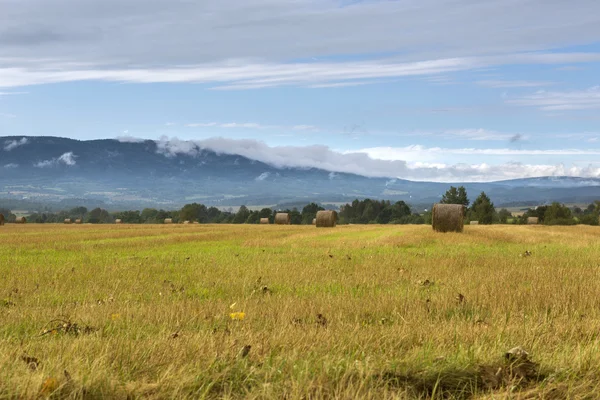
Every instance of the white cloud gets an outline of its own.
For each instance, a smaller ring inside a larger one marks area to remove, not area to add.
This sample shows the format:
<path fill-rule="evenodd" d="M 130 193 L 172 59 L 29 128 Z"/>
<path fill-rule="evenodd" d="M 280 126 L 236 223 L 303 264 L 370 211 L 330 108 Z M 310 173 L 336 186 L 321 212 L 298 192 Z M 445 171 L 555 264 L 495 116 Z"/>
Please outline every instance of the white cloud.
<path fill-rule="evenodd" d="M 283 86 L 299 86 L 308 87 L 317 85 L 366 81 L 374 83 L 391 78 L 427 76 L 477 69 L 497 65 L 532 64 L 551 64 L 569 62 L 585 62 L 600 61 L 600 53 L 536 53 L 532 54 L 506 54 L 498 56 L 466 57 L 449 58 L 402 62 L 395 59 L 338 62 L 258 63 L 252 60 L 241 60 L 181 67 L 154 68 L 101 68 L 81 69 L 73 68 L 60 64 L 41 67 L 34 65 L 0 68 L 0 87 L 6 87 L 63 82 L 96 80 L 118 82 L 143 83 L 178 83 L 189 82 L 215 85 L 213 89 L 228 90 L 242 90 Z"/>
<path fill-rule="evenodd" d="M 557 111 L 580 110 L 600 109 L 600 86 L 595 86 L 586 90 L 572 91 L 538 91 L 532 94 L 513 99 L 507 100 L 507 103 L 513 105 L 538 108 L 543 111 Z"/>
<path fill-rule="evenodd" d="M 502 133 L 494 131 L 483 129 L 463 129 L 461 130 L 449 130 L 442 132 L 440 136 L 453 137 L 461 139 L 469 140 L 482 141 L 515 141 L 515 138 L 519 138 L 516 140 L 521 140 L 525 135 L 510 133 Z"/>
<path fill-rule="evenodd" d="M 0 92 L 0 96 L 17 95 L 28 94 L 28 92 Z"/>
<path fill-rule="evenodd" d="M 52 159 L 50 160 L 40 161 L 34 164 L 34 167 L 39 168 L 46 168 L 54 166 L 56 163 L 56 159 Z"/>
<path fill-rule="evenodd" d="M 560 67 L 556 68 L 556 70 L 561 71 L 580 71 L 585 69 L 583 67 L 575 66 L 563 66 L 565 67 Z"/>
<path fill-rule="evenodd" d="M 208 122 L 202 123 L 192 123 L 184 125 L 190 128 L 206 128 L 210 127 L 213 128 L 236 129 L 257 129 L 261 130 L 268 129 L 286 130 L 303 131 L 311 131 L 315 132 L 320 130 L 320 128 L 312 125 L 298 125 L 290 126 L 272 125 L 268 125 L 250 122 L 241 123 L 233 122 L 226 123 Z"/>
<path fill-rule="evenodd" d="M 76 163 L 75 158 L 77 157 L 72 153 L 74 152 L 68 152 L 63 154 L 56 160 L 60 163 L 62 163 L 66 165 L 71 166 L 75 165 Z"/>
<path fill-rule="evenodd" d="M 600 38 L 600 6 L 596 0 L 578 0 L 576 7 L 565 1 L 529 0 L 525 2 L 512 0 L 453 0 L 358 1 L 340 8 L 339 0 L 205 0 L 201 1 L 171 0 L 53 0 L 0 0 L 0 58 L 12 59 L 19 58 L 50 60 L 63 60 L 75 65 L 95 63 L 138 65 L 151 63 L 160 64 L 190 65 L 240 57 L 251 59 L 277 60 L 297 58 L 321 58 L 332 55 L 389 53 L 396 52 L 423 59 L 432 55 L 445 57 L 545 50 L 551 48 L 598 42 Z"/>
<path fill-rule="evenodd" d="M 133 137 L 134 136 L 119 136 L 114 139 L 122 143 L 140 143 L 145 141 L 145 139 Z"/>
<path fill-rule="evenodd" d="M 18 164 L 12 163 L 8 163 L 10 164 L 6 164 L 5 163 L 4 168 L 9 169 L 13 169 L 18 167 Z"/>
<path fill-rule="evenodd" d="M 537 87 L 554 85 L 554 82 L 544 81 L 517 81 L 495 80 L 481 80 L 476 82 L 478 85 L 491 88 L 508 88 L 531 87 Z"/>
<path fill-rule="evenodd" d="M 533 150 L 514 149 L 504 148 L 487 149 L 471 148 L 449 148 L 433 147 L 429 148 L 418 145 L 402 147 L 397 148 L 393 147 L 377 147 L 358 150 L 360 152 L 364 152 L 377 158 L 390 160 L 397 159 L 399 156 L 404 155 L 408 152 L 415 152 L 441 155 L 445 154 L 466 155 L 516 156 L 544 156 L 553 155 L 557 156 L 580 155 L 600 155 L 600 149 L 569 149 Z"/>
<path fill-rule="evenodd" d="M 426 148 L 419 146 L 411 146 L 403 148 L 371 148 L 348 152 L 335 151 L 325 146 L 283 146 L 271 147 L 262 142 L 251 140 L 237 140 L 221 138 L 214 138 L 197 141 L 185 141 L 163 137 L 157 142 L 158 152 L 170 157 L 180 154 L 195 156 L 203 149 L 208 149 L 219 153 L 237 155 L 269 164 L 279 168 L 317 168 L 332 172 L 331 178 L 337 173 L 350 173 L 372 177 L 384 177 L 446 182 L 461 181 L 488 181 L 526 177 L 567 175 L 589 177 L 600 177 L 600 168 L 575 166 L 541 164 L 505 163 L 494 165 L 485 163 L 477 164 L 447 164 L 423 161 L 430 155 L 435 160 L 440 154 L 475 155 L 564 155 L 600 155 L 600 150 L 523 150 L 501 149 L 460 149 Z"/>
<path fill-rule="evenodd" d="M 5 141 L 4 146 L 4 151 L 10 151 L 16 148 L 27 144 L 29 141 L 26 137 L 23 138 L 19 140 L 9 140 Z"/>
<path fill-rule="evenodd" d="M 270 175 L 270 173 L 268 172 L 266 172 L 261 174 L 256 178 L 254 179 L 257 181 L 263 181 L 269 177 Z"/>
<path fill-rule="evenodd" d="M 72 166 L 76 164 L 75 158 L 77 157 L 72 152 L 68 152 L 63 154 L 57 158 L 55 158 L 48 160 L 40 161 L 34 164 L 34 167 L 39 168 L 49 168 L 61 164 L 68 166 Z"/>

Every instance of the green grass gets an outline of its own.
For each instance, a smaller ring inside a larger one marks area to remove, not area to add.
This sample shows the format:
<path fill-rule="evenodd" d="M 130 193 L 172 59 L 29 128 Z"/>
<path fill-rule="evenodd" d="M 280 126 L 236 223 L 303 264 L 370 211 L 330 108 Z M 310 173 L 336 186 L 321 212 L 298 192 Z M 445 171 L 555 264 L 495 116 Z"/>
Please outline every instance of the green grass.
<path fill-rule="evenodd" d="M 50 396 L 57 398 L 375 398 L 596 398 L 600 360 L 600 230 L 596 227 L 493 226 L 466 227 L 464 234 L 437 234 L 425 226 L 340 226 L 334 229 L 317 229 L 311 226 L 141 225 L 5 225 L 0 234 L 0 398 L 31 398 Z M 536 373 L 519 378 L 502 358 L 505 350 L 522 345 L 530 354 Z M 62 329 L 56 318 L 77 324 L 81 331 Z M 40 360 L 34 371 L 22 358 L 23 354 Z M 501 370 L 500 381 L 491 383 L 487 372 Z M 244 320 L 231 320 L 231 312 L 245 312 Z M 240 357 L 242 347 L 252 345 L 247 357 Z"/>

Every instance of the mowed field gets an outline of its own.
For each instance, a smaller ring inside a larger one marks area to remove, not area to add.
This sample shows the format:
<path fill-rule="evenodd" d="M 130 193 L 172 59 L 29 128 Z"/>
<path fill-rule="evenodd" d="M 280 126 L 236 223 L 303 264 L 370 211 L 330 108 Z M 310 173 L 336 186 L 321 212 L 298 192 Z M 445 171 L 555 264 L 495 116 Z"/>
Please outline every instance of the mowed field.
<path fill-rule="evenodd" d="M 340 226 L 331 230 L 306 226 L 208 225 L 7 225 L 0 229 L 0 398 L 33 398 L 48 396 L 59 398 L 274 398 L 278 399 L 359 398 L 383 399 L 388 398 L 598 398 L 600 387 L 600 227 L 492 226 L 466 226 L 464 234 L 438 234 L 428 226 Z M 522 346 L 530 356 L 507 360 L 504 353 L 515 346 Z"/>

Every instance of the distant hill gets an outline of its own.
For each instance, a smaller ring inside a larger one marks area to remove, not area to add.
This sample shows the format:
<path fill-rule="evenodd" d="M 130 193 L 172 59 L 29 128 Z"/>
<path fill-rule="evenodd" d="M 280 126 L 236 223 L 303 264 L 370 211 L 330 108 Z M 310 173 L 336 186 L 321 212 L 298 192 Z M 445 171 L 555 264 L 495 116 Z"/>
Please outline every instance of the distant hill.
<path fill-rule="evenodd" d="M 372 178 L 317 169 L 279 168 L 238 155 L 218 154 L 209 150 L 201 150 L 195 155 L 166 156 L 160 152 L 156 142 L 150 140 L 138 142 L 121 142 L 117 140 L 103 140 L 81 141 L 56 137 L 0 137 L 0 199 L 26 199 L 33 202 L 71 205 L 83 202 L 102 204 L 109 208 L 175 207 L 192 202 L 221 206 L 250 205 L 299 204 L 312 201 L 339 203 L 367 197 L 380 199 L 403 200 L 411 204 L 425 207 L 438 200 L 450 185 L 446 183 L 418 182 L 392 178 Z M 600 179 L 563 177 L 546 177 L 487 183 L 464 183 L 472 199 L 481 191 L 486 192 L 497 205 L 531 203 L 536 204 L 554 201 L 587 203 L 600 198 Z"/>

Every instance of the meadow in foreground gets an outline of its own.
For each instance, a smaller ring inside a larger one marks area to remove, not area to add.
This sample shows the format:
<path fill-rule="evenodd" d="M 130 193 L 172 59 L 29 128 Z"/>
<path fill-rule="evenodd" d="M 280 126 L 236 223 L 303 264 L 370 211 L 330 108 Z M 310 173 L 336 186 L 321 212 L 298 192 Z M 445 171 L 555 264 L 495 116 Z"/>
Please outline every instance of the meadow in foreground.
<path fill-rule="evenodd" d="M 600 390 L 600 230 L 596 227 L 492 226 L 466 227 L 464 234 L 436 234 L 427 226 L 341 226 L 329 230 L 306 226 L 134 225 L 6 225 L 0 229 L 0 398 L 35 398 L 42 395 L 58 398 L 371 398 L 596 398 Z M 525 374 L 506 365 L 505 351 L 519 345 L 529 352 L 530 370 Z"/>

